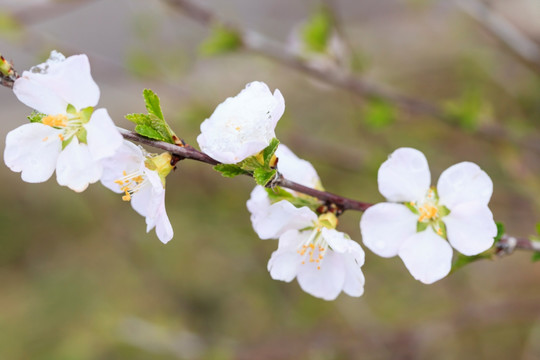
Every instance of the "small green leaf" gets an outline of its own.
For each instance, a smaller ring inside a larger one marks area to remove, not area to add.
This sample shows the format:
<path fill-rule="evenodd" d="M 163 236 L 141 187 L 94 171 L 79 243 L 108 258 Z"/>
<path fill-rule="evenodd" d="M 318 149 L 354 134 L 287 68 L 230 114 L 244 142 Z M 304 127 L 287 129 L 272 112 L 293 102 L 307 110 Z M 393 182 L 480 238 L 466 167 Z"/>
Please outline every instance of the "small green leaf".
<path fill-rule="evenodd" d="M 75 115 L 77 113 L 77 109 L 72 104 L 68 104 L 66 111 L 69 114 Z"/>
<path fill-rule="evenodd" d="M 142 125 L 150 125 L 150 116 L 146 114 L 135 113 L 133 114 L 129 114 L 125 115 L 125 118 L 130 121 L 134 122 L 135 124 Z"/>
<path fill-rule="evenodd" d="M 307 50 L 313 52 L 322 53 L 326 52 L 332 31 L 333 27 L 333 22 L 332 17 L 328 9 L 323 7 L 313 14 L 310 19 L 306 22 L 301 31 L 303 41 Z"/>
<path fill-rule="evenodd" d="M 222 176 L 231 178 L 236 176 L 245 174 L 249 174 L 250 173 L 244 170 L 239 166 L 234 164 L 219 164 L 214 166 L 214 170 L 220 172 Z"/>
<path fill-rule="evenodd" d="M 500 240 L 505 233 L 505 228 L 504 224 L 500 222 L 496 222 L 497 229 L 497 233 L 494 239 L 496 244 Z"/>
<path fill-rule="evenodd" d="M 403 203 L 410 211 L 417 215 L 421 215 L 420 214 L 417 208 L 410 202 L 407 202 Z"/>
<path fill-rule="evenodd" d="M 128 120 L 137 124 L 135 131 L 141 135 L 154 139 L 174 144 L 174 137 L 176 136 L 170 127 L 164 119 L 160 104 L 159 97 L 151 90 L 145 89 L 143 93 L 144 98 L 147 110 L 148 110 L 149 114 L 141 114 L 139 113 L 129 114 L 125 116 Z"/>
<path fill-rule="evenodd" d="M 86 107 L 80 111 L 80 114 L 83 122 L 87 123 L 89 121 L 94 110 L 93 107 Z"/>
<path fill-rule="evenodd" d="M 149 114 L 152 114 L 158 117 L 159 119 L 164 120 L 164 119 L 160 104 L 160 100 L 159 98 L 152 90 L 148 89 L 144 89 L 143 94 L 145 100 L 146 108 Z"/>
<path fill-rule="evenodd" d="M 77 134 L 76 135 L 80 143 L 87 143 L 87 131 L 82 125 L 77 132 Z"/>
<path fill-rule="evenodd" d="M 492 253 L 488 251 L 485 252 L 477 255 L 471 256 L 467 256 L 462 254 L 458 254 L 456 258 L 456 259 L 452 265 L 451 272 L 452 273 L 461 268 L 473 262 L 484 259 L 492 259 Z"/>
<path fill-rule="evenodd" d="M 34 111 L 26 118 L 32 123 L 37 122 L 41 122 L 43 118 L 44 116 L 45 118 L 46 114 L 40 113 L 36 111 Z"/>
<path fill-rule="evenodd" d="M 377 99 L 373 99 L 368 102 L 365 106 L 364 111 L 364 121 L 366 125 L 373 129 L 380 129 L 386 127 L 390 125 L 395 121 L 396 117 L 396 111 L 395 106 L 386 101 L 381 100 Z"/>
<path fill-rule="evenodd" d="M 314 211 L 319 208 L 321 204 L 320 200 L 309 196 L 305 196 L 297 197 L 291 193 L 280 187 L 274 187 L 273 189 L 267 188 L 265 189 L 272 204 L 284 200 L 288 201 L 296 207 L 298 208 L 306 206 L 307 207 Z"/>
<path fill-rule="evenodd" d="M 223 26 L 217 26 L 212 29 L 210 36 L 200 45 L 199 51 L 206 56 L 210 56 L 222 54 L 234 51 L 238 49 L 242 46 L 242 41 L 241 37 L 239 33 Z"/>
<path fill-rule="evenodd" d="M 135 131 L 139 134 L 146 137 L 156 140 L 161 141 L 166 141 L 166 139 L 157 131 L 150 126 L 146 125 L 138 125 L 135 127 Z"/>
<path fill-rule="evenodd" d="M 445 206 L 443 205 L 444 206 L 440 206 L 438 210 L 439 212 L 439 216 L 442 217 L 449 215 L 451 211 Z"/>
<path fill-rule="evenodd" d="M 277 138 L 273 138 L 270 143 L 263 151 L 264 164 L 265 166 L 269 166 L 271 160 L 277 149 L 279 144 L 280 144 L 279 140 Z"/>
<path fill-rule="evenodd" d="M 275 176 L 277 172 L 276 170 L 269 170 L 262 168 L 258 168 L 253 171 L 253 176 L 257 184 L 262 186 L 266 186 Z"/>
<path fill-rule="evenodd" d="M 429 224 L 424 222 L 417 222 L 417 232 L 421 232 L 427 229 L 427 228 Z"/>
<path fill-rule="evenodd" d="M 534 252 L 531 258 L 532 263 L 533 262 L 537 262 L 540 261 L 540 252 Z"/>

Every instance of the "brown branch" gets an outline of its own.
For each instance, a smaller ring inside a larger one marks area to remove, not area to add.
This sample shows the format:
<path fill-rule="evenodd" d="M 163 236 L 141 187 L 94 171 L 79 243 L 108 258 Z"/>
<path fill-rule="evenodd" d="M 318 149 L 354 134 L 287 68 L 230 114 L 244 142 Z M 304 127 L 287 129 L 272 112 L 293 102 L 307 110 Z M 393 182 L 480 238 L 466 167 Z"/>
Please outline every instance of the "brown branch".
<path fill-rule="evenodd" d="M 448 114 L 443 107 L 426 101 L 395 92 L 379 84 L 371 82 L 338 69 L 319 69 L 290 51 L 280 44 L 256 32 L 225 21 L 219 18 L 211 11 L 189 0 L 162 0 L 174 8 L 181 11 L 187 16 L 205 26 L 212 26 L 219 25 L 227 28 L 237 33 L 242 40 L 244 49 L 275 61 L 285 66 L 296 70 L 316 79 L 364 98 L 385 100 L 404 110 L 414 114 L 425 115 L 439 119 L 450 126 L 459 128 L 459 119 Z M 532 151 L 540 153 L 540 143 L 537 138 L 519 138 L 513 135 L 501 126 L 491 123 L 480 128 L 472 134 L 489 142 L 510 142 Z"/>
<path fill-rule="evenodd" d="M 375 204 L 367 203 L 348 198 L 335 194 L 310 188 L 292 181 L 286 179 L 280 175 L 272 182 L 272 186 L 279 186 L 314 197 L 324 202 L 324 205 L 333 206 L 340 212 L 347 210 L 364 211 Z M 217 165 L 221 163 L 206 154 L 196 149 L 189 145 L 177 145 L 150 139 L 142 136 L 134 132 L 118 127 L 118 130 L 125 139 L 166 151 L 176 156 L 175 163 L 183 159 L 191 159 L 211 165 Z M 534 251 L 540 252 L 540 242 L 533 241 L 525 238 L 517 238 L 506 235 L 496 244 L 496 253 L 500 255 L 509 254 L 516 249 Z M 12 67 L 13 77 L 7 77 L 3 76 L 0 85 L 13 89 L 13 83 L 18 76 L 17 71 Z"/>

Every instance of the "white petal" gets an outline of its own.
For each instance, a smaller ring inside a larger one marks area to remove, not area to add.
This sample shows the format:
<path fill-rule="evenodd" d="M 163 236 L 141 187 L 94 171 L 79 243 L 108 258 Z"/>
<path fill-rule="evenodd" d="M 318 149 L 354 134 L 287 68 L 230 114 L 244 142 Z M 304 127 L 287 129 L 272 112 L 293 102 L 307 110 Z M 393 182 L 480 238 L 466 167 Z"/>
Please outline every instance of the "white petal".
<path fill-rule="evenodd" d="M 320 269 L 317 269 L 316 263 L 311 263 L 307 262 L 298 268 L 297 280 L 301 288 L 306 292 L 314 296 L 327 300 L 333 300 L 337 297 L 344 287 L 346 275 L 345 265 L 341 254 L 329 250 L 325 255 L 323 262 L 320 265 Z"/>
<path fill-rule="evenodd" d="M 91 156 L 87 145 L 79 143 L 75 136 L 70 143 L 59 155 L 56 169 L 57 181 L 60 185 L 68 187 L 77 192 L 81 192 L 85 190 L 90 183 L 94 183 L 100 179 L 102 172 L 102 167 L 100 163 L 93 160 Z"/>
<path fill-rule="evenodd" d="M 292 229 L 301 229 L 309 226 L 313 226 L 313 222 L 317 220 L 316 214 L 307 207 L 297 208 L 285 199 L 270 206 L 265 216 L 257 217 L 253 223 L 253 227 L 255 231 L 261 239 L 266 239 L 277 238 L 286 231 Z"/>
<path fill-rule="evenodd" d="M 360 222 L 360 227 L 364 245 L 377 255 L 384 257 L 391 257 L 397 255 L 400 248 L 404 241 L 410 236 L 416 233 L 417 220 L 417 216 L 410 211 L 407 207 L 401 204 L 387 203 L 379 203 L 367 209 L 363 215 Z"/>
<path fill-rule="evenodd" d="M 351 254 L 344 254 L 342 257 L 344 262 L 346 274 L 345 282 L 342 290 L 350 296 L 357 297 L 362 295 L 364 291 L 365 278 L 361 270 L 362 263 L 358 263 L 357 259 L 360 255 L 355 256 Z M 362 250 L 361 249 L 357 243 L 358 249 Z M 363 250 L 362 252 L 362 260 L 363 258 Z"/>
<path fill-rule="evenodd" d="M 141 215 L 147 218 L 147 232 L 151 230 L 155 225 L 155 220 L 161 207 L 164 206 L 165 198 L 165 190 L 156 171 L 145 170 L 146 181 L 140 190 L 133 195 L 131 201 L 132 207 Z"/>
<path fill-rule="evenodd" d="M 437 186 L 440 203 L 452 210 L 453 207 L 462 203 L 473 201 L 479 202 L 480 204 L 487 205 L 491 197 L 493 190 L 493 184 L 489 176 L 477 165 L 471 162 L 461 162 L 450 167 L 443 172 L 440 177 Z"/>
<path fill-rule="evenodd" d="M 449 244 L 439 236 L 429 227 L 429 228 L 410 237 L 403 244 L 399 251 L 399 255 L 412 276 L 416 279 L 426 284 L 430 284 L 443 278 L 448 274 L 451 268 L 452 250 Z"/>
<path fill-rule="evenodd" d="M 174 233 L 169 219 L 166 212 L 164 204 L 158 213 L 156 220 L 156 224 L 155 226 L 156 230 L 156 234 L 161 242 L 165 244 L 170 241 L 173 237 Z"/>
<path fill-rule="evenodd" d="M 88 123 L 84 125 L 84 126 L 87 131 L 87 141 L 90 152 L 92 156 L 95 160 L 100 160 L 113 155 L 123 143 L 123 138 L 114 124 L 106 109 L 99 109 L 94 111 Z"/>
<path fill-rule="evenodd" d="M 129 174 L 140 171 L 141 173 L 144 166 L 145 157 L 140 147 L 128 141 L 124 140 L 121 146 L 120 146 L 112 157 L 107 158 L 102 161 L 103 169 L 101 180 L 102 184 L 111 190 L 117 193 L 121 193 L 120 187 L 121 186 L 114 182 L 125 176 L 125 174 Z"/>
<path fill-rule="evenodd" d="M 289 282 L 293 280 L 297 274 L 298 268 L 301 264 L 302 258 L 296 251 L 300 244 L 308 238 L 310 233 L 306 232 L 301 233 L 295 230 L 291 230 L 286 232 L 280 237 L 278 249 L 274 251 L 268 263 L 267 267 L 272 279 Z"/>
<path fill-rule="evenodd" d="M 393 152 L 385 162 L 380 167 L 378 173 L 378 184 L 380 193 L 389 201 L 396 202 L 402 202 L 417 201 L 423 199 L 430 187 L 430 173 L 427 161 L 423 153 L 415 149 L 409 148 L 399 148 Z"/>
<path fill-rule="evenodd" d="M 346 236 L 346 234 L 338 231 L 334 229 L 322 228 L 321 235 L 328 244 L 332 249 L 334 251 L 341 253 L 347 252 L 349 248 L 349 244 L 352 240 Z"/>
<path fill-rule="evenodd" d="M 488 207 L 476 202 L 466 203 L 453 207 L 450 214 L 443 218 L 447 228 L 447 233 L 450 244 L 457 250 L 463 254 L 469 256 L 476 255 L 487 250 L 493 245 L 494 239 L 497 233 L 497 228 L 491 212 Z"/>
<path fill-rule="evenodd" d="M 19 101 L 41 113 L 54 115 L 66 113 L 68 102 L 57 93 L 50 89 L 47 84 L 36 80 L 34 76 L 30 73 L 25 71 L 22 77 L 18 78 L 14 83 L 13 90 Z"/>
<path fill-rule="evenodd" d="M 246 203 L 248 209 L 253 217 L 261 213 L 266 213 L 267 209 L 270 207 L 271 203 L 268 197 L 268 195 L 264 187 L 257 185 L 252 191 L 250 195 L 250 199 Z"/>
<path fill-rule="evenodd" d="M 29 123 L 21 126 L 9 132 L 6 138 L 6 146 L 4 154 L 4 160 L 7 166 L 14 172 L 21 172 L 21 177 L 23 181 L 34 183 L 43 182 L 49 179 L 55 170 L 58 157 L 60 153 L 62 145 L 59 136 L 62 131 L 40 123 Z"/>
<path fill-rule="evenodd" d="M 43 73 L 35 72 L 25 71 L 20 79 L 18 79 L 14 85 L 14 91 L 20 101 L 42 113 L 49 114 L 65 113 L 68 104 L 72 105 L 79 110 L 89 106 L 95 106 L 99 99 L 99 89 L 97 85 L 93 80 L 90 73 L 90 66 L 86 55 L 76 55 L 59 62 L 48 62 L 42 66 L 47 69 Z"/>
<path fill-rule="evenodd" d="M 320 188 L 320 179 L 315 169 L 310 162 L 299 158 L 286 146 L 282 144 L 280 144 L 275 154 L 278 158 L 277 170 L 287 179 L 311 188 Z"/>
<path fill-rule="evenodd" d="M 259 82 L 252 82 L 234 98 L 229 98 L 217 107 L 213 114 L 201 124 L 201 134 L 196 138 L 202 150 L 213 158 L 223 163 L 237 163 L 250 156 L 254 155 L 266 147 L 275 136 L 274 129 L 279 118 L 283 114 L 284 104 L 283 99 L 278 90 L 273 96 L 266 84 Z"/>

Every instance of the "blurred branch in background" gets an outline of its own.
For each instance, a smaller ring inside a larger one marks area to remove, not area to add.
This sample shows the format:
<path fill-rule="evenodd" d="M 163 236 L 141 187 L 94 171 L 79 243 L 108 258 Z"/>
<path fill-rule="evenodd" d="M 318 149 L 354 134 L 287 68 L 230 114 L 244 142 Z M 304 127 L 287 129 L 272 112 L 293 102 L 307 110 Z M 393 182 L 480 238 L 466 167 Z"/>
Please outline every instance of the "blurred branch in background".
<path fill-rule="evenodd" d="M 513 56 L 533 70 L 537 73 L 540 73 L 540 47 L 510 22 L 496 12 L 487 4 L 479 0 L 456 0 L 456 4 L 460 9 L 478 22 L 505 46 Z"/>
<path fill-rule="evenodd" d="M 187 16 L 200 23 L 211 28 L 216 27 L 222 27 L 238 36 L 244 49 L 263 56 L 306 74 L 316 79 L 368 99 L 378 99 L 387 101 L 408 112 L 420 115 L 425 115 L 440 119 L 445 123 L 458 128 L 461 120 L 446 111 L 444 107 L 416 98 L 398 93 L 376 83 L 367 81 L 342 70 L 322 70 L 305 61 L 279 43 L 272 40 L 259 33 L 228 22 L 221 19 L 209 9 L 204 8 L 189 0 L 162 0 L 167 4 L 181 11 Z M 530 136 L 526 138 L 516 137 L 500 125 L 490 121 L 489 123 L 478 128 L 473 134 L 489 142 L 509 142 L 523 148 L 540 153 L 540 143 L 537 136 Z"/>

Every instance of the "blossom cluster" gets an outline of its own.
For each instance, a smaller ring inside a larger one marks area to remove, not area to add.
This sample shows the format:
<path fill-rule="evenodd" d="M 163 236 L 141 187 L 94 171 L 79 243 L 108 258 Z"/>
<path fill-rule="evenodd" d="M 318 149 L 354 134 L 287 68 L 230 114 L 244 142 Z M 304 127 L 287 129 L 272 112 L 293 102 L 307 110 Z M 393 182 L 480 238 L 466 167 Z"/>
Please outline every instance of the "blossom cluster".
<path fill-rule="evenodd" d="M 248 84 L 237 96 L 226 99 L 203 123 L 197 141 L 202 151 L 220 163 L 214 168 L 226 176 L 250 174 L 257 183 L 247 203 L 254 230 L 261 240 L 277 239 L 277 248 L 270 257 L 267 267 L 272 279 L 290 282 L 295 279 L 305 292 L 326 300 L 333 300 L 342 292 L 355 297 L 363 295 L 365 279 L 362 269 L 366 257 L 362 247 L 347 234 L 337 229 L 340 209 L 311 196 L 277 186 L 273 181 L 280 176 L 311 189 L 323 191 L 322 183 L 312 164 L 298 157 L 286 146 L 276 139 L 275 128 L 285 109 L 284 98 L 278 89 L 272 93 L 266 84 L 257 81 Z M 4 161 L 11 170 L 21 173 L 22 180 L 33 183 L 44 182 L 55 172 L 58 183 L 79 193 L 98 180 L 107 188 L 119 194 L 146 220 L 147 232 L 153 229 L 164 244 L 173 238 L 173 230 L 165 208 L 165 185 L 167 176 L 177 164 L 170 152 L 154 154 L 124 139 L 104 108 L 95 109 L 101 93 L 91 76 L 88 58 L 84 55 L 66 57 L 54 51 L 47 61 L 25 72 L 15 82 L 13 90 L 19 100 L 35 111 L 29 116 L 30 123 L 22 125 L 7 134 Z M 431 187 L 431 174 L 425 157 L 420 151 L 410 148 L 399 148 L 382 164 L 378 172 L 379 191 L 388 201 L 371 206 L 365 212 L 359 223 L 363 244 L 374 253 L 382 257 L 399 256 L 413 277 L 427 285 L 439 280 L 451 272 L 453 249 L 466 256 L 477 255 L 489 249 L 493 244 L 497 229 L 488 205 L 494 188 L 490 178 L 476 163 L 464 162 L 452 166 L 441 174 L 436 187 Z M 125 117 L 137 124 L 136 131 L 143 136 L 173 143 L 176 137 L 163 118 L 157 95 L 144 91 L 149 114 L 131 114 Z"/>

